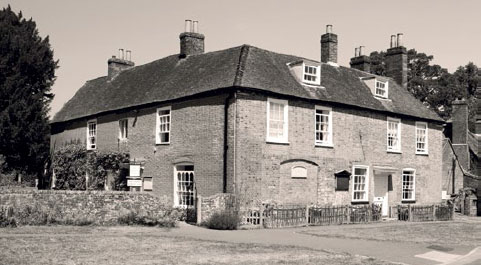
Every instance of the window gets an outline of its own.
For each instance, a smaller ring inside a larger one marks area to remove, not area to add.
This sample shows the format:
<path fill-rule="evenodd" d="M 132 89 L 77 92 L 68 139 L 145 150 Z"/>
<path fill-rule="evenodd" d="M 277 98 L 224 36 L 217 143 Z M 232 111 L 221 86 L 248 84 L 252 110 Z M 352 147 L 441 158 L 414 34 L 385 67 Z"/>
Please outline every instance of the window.
<path fill-rule="evenodd" d="M 419 154 L 427 154 L 428 152 L 428 130 L 427 123 L 423 122 L 416 122 L 416 153 Z"/>
<path fill-rule="evenodd" d="M 389 118 L 388 116 L 387 125 L 387 151 L 397 152 L 401 152 L 401 122 L 399 119 Z"/>
<path fill-rule="evenodd" d="M 375 82 L 375 95 L 380 97 L 387 98 L 388 96 L 388 82 L 384 82 L 377 80 Z"/>
<path fill-rule="evenodd" d="M 91 120 L 93 121 L 88 121 L 87 126 L 87 150 L 97 149 L 96 148 L 96 143 L 97 125 L 97 121 L 95 120 Z"/>
<path fill-rule="evenodd" d="M 126 140 L 128 137 L 128 119 L 122 119 L 120 120 L 119 121 L 119 139 L 122 140 Z"/>
<path fill-rule="evenodd" d="M 366 166 L 354 166 L 353 169 L 353 190 L 352 201 L 368 201 L 368 167 Z"/>
<path fill-rule="evenodd" d="M 288 102 L 285 100 L 281 100 L 273 99 L 269 98 L 267 102 L 267 142 L 274 142 L 287 143 L 288 137 Z"/>
<path fill-rule="evenodd" d="M 175 167 L 174 185 L 174 202 L 175 206 L 179 206 L 184 207 L 194 206 L 195 200 L 195 193 L 194 170 L 194 165 L 180 165 Z"/>
<path fill-rule="evenodd" d="M 291 178 L 307 178 L 307 169 L 305 167 L 299 166 L 293 166 L 291 170 Z"/>
<path fill-rule="evenodd" d="M 303 82 L 310 84 L 320 85 L 320 67 L 318 66 L 311 66 L 303 64 Z"/>
<path fill-rule="evenodd" d="M 413 169 L 404 169 L 402 174 L 403 178 L 402 183 L 402 200 L 405 201 L 410 201 L 415 200 L 415 170 Z"/>
<path fill-rule="evenodd" d="M 330 108 L 316 106 L 315 121 L 315 144 L 318 145 L 332 146 L 332 112 Z"/>
<path fill-rule="evenodd" d="M 170 138 L 171 116 L 171 108 L 169 107 L 163 107 L 165 108 L 161 108 L 157 109 L 156 136 L 156 144 L 169 144 L 170 142 Z"/>

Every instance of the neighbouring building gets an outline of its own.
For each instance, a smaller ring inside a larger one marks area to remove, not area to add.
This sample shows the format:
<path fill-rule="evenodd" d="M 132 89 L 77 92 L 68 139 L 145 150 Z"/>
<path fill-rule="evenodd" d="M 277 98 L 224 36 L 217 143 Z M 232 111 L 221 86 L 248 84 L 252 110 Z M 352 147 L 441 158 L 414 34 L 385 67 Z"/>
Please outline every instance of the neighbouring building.
<path fill-rule="evenodd" d="M 361 49 L 357 49 L 350 68 L 337 65 L 337 51 L 338 39 L 329 25 L 320 42 L 321 57 L 319 61 L 274 52 L 247 45 L 211 52 L 204 53 L 204 37 L 188 22 L 184 33 L 180 34 L 180 53 L 138 67 L 124 58 L 111 58 L 108 62 L 108 75 L 86 82 L 53 118 L 51 144 L 54 149 L 74 140 L 83 142 L 90 150 L 121 150 L 129 153 L 133 164 L 141 164 L 141 190 L 164 196 L 177 206 L 191 206 L 194 202 L 195 192 L 203 197 L 221 193 L 235 193 L 243 207 L 269 203 L 292 204 L 362 204 L 375 202 L 382 205 L 384 215 L 390 206 L 408 203 L 424 204 L 441 202 L 442 185 L 443 131 L 444 121 L 435 113 L 427 108 L 407 91 L 407 53 L 400 34 L 391 38 L 391 46 L 387 51 L 387 78 L 368 73 L 370 62 Z"/>

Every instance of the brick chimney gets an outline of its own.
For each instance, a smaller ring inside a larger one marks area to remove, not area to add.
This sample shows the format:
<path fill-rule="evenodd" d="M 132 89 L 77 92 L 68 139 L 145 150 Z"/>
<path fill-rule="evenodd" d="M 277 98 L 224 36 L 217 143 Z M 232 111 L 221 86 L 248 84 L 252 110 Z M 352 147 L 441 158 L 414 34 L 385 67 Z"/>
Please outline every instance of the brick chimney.
<path fill-rule="evenodd" d="M 326 28 L 326 33 L 321 36 L 321 62 L 326 63 L 330 62 L 337 63 L 337 52 L 338 48 L 337 47 L 338 39 L 336 34 L 332 33 L 332 25 L 327 25 Z"/>
<path fill-rule="evenodd" d="M 464 169 L 469 170 L 469 152 L 467 143 L 468 133 L 468 105 L 464 99 L 457 99 L 452 102 L 452 142 L 453 148 L 457 156 L 460 163 Z"/>
<path fill-rule="evenodd" d="M 117 56 L 111 56 L 113 57 L 108 60 L 108 77 L 109 79 L 113 79 L 121 72 L 127 69 L 132 68 L 135 64 L 131 60 L 131 52 L 130 50 L 126 50 L 124 55 L 124 49 L 119 49 L 119 58 L 115 57 Z"/>
<path fill-rule="evenodd" d="M 476 92 L 475 90 L 476 105 L 475 126 L 475 134 L 481 135 L 481 87 L 477 87 Z"/>
<path fill-rule="evenodd" d="M 179 58 L 185 58 L 191 55 L 196 55 L 204 53 L 204 43 L 205 35 L 198 33 L 198 21 L 185 20 L 185 32 L 180 34 L 179 39 L 180 37 L 180 51 Z"/>
<path fill-rule="evenodd" d="M 391 36 L 391 47 L 387 51 L 385 59 L 386 67 L 386 75 L 392 78 L 400 85 L 405 88 L 407 88 L 407 49 L 403 45 L 402 39 L 403 35 L 402 33 L 398 33 L 396 38 L 396 34 Z"/>
<path fill-rule="evenodd" d="M 371 62 L 369 57 L 365 55 L 364 54 L 364 46 L 359 46 L 361 47 L 355 48 L 355 56 L 350 60 L 350 64 L 351 68 L 357 69 L 366 72 L 370 72 L 370 68 Z"/>

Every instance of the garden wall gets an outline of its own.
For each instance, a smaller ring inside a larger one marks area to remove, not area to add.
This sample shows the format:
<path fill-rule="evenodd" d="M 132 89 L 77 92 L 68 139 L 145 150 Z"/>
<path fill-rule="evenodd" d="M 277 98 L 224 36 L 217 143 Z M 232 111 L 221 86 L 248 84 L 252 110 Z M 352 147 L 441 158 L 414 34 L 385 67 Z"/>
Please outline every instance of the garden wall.
<path fill-rule="evenodd" d="M 124 216 L 131 212 L 164 216 L 172 216 L 172 211 L 175 211 L 168 202 L 167 198 L 162 198 L 156 197 L 148 193 L 137 193 L 118 191 L 78 191 L 42 190 L 18 188 L 12 188 L 6 189 L 4 188 L 0 190 L 0 208 L 13 208 L 13 211 L 21 210 L 25 212 L 25 208 L 29 208 L 26 212 L 48 212 L 50 216 L 55 216 L 55 218 L 75 220 L 79 218 L 85 218 L 96 224 L 115 224 L 120 216 Z"/>
<path fill-rule="evenodd" d="M 233 194 L 225 193 L 220 193 L 208 197 L 204 197 L 198 196 L 197 199 L 198 200 L 197 205 L 197 223 L 200 224 L 208 220 L 212 214 L 216 212 L 225 211 L 225 210 L 230 211 L 235 211 L 235 197 Z"/>

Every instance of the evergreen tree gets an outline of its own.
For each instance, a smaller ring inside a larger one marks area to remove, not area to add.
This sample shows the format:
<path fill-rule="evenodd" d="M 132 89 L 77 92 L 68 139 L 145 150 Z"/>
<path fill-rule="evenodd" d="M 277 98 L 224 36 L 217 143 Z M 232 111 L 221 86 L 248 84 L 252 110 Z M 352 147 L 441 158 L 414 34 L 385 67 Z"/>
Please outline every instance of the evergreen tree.
<path fill-rule="evenodd" d="M 53 52 L 50 46 L 48 36 L 42 39 L 39 35 L 34 20 L 23 18 L 21 11 L 17 15 L 9 6 L 0 11 L 0 155 L 5 159 L 4 168 L 9 171 L 16 171 L 23 174 L 40 176 L 49 155 L 49 130 L 48 117 L 49 105 L 54 96 L 51 92 L 51 87 L 55 80 L 55 71 L 58 62 L 53 59 Z"/>

